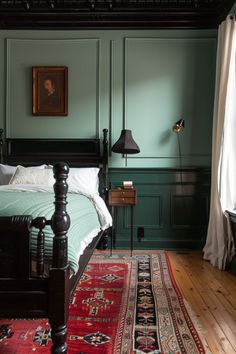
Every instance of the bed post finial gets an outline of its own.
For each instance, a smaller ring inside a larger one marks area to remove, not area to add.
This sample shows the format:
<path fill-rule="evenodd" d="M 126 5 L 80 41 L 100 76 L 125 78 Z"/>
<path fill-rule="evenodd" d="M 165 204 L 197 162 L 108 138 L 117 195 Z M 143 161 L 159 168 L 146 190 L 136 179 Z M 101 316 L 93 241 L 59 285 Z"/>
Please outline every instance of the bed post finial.
<path fill-rule="evenodd" d="M 66 202 L 67 196 L 68 186 L 66 182 L 68 175 L 69 171 L 69 167 L 66 163 L 60 162 L 55 164 L 53 168 L 54 176 L 56 181 L 54 185 L 55 201 L 55 211 L 52 217 L 52 229 L 54 233 L 53 246 L 53 268 L 63 268 L 68 265 L 67 252 L 67 232 L 69 228 L 70 224 L 70 219 L 67 213 L 66 209 L 67 201 Z"/>
<path fill-rule="evenodd" d="M 0 129 L 0 163 L 3 163 L 3 142 L 4 144 L 3 135 L 4 131 L 1 127 Z"/>

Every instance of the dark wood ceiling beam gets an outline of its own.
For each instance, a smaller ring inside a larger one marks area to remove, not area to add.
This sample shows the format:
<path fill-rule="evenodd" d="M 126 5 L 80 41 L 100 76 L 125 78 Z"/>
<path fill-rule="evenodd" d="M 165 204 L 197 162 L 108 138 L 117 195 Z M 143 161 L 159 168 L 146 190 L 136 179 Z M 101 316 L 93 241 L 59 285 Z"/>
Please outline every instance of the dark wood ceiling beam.
<path fill-rule="evenodd" d="M 144 1 L 131 1 L 121 2 L 113 0 L 102 1 L 102 2 L 94 0 L 79 2 L 69 2 L 71 1 L 66 2 L 42 1 L 38 2 L 32 1 L 19 1 L 15 3 L 10 1 L 4 3 L 0 0 L 0 10 L 3 11 L 5 10 L 10 11 L 37 11 L 44 10 L 53 12 L 62 10 L 63 11 L 79 11 L 83 10 L 92 11 L 132 11 L 157 10 L 161 11 L 174 10 L 192 10 L 196 11 L 199 9 L 205 11 L 213 9 L 220 5 L 220 0 L 215 0 L 207 2 L 203 2 L 200 0 L 180 1 L 170 2 Z"/>
<path fill-rule="evenodd" d="M 94 0 L 84 1 L 55 1 L 51 0 L 45 1 L 0 1 L 0 28 L 16 29 L 27 28 L 50 29 L 73 28 L 77 29 L 84 28 L 216 28 L 221 18 L 226 16 L 232 5 L 232 0 L 202 0 L 150 1 L 128 1 L 114 0 L 98 1 Z M 30 6 L 26 7 L 29 2 Z"/>
<path fill-rule="evenodd" d="M 25 16 L 25 14 L 18 15 L 11 19 L 2 17 L 0 21 L 0 28 L 17 29 L 25 29 L 29 28 L 40 29 L 53 29 L 68 28 L 72 29 L 93 28 L 146 28 L 187 28 L 191 29 L 202 28 L 216 28 L 217 24 L 214 17 L 209 18 L 209 16 L 180 16 L 168 14 L 164 15 L 164 14 L 157 16 L 149 14 L 147 15 L 141 14 L 140 16 L 134 15 L 123 15 L 122 17 L 117 14 L 112 16 L 105 14 L 95 14 L 92 16 L 85 15 L 76 16 L 69 14 L 70 15 L 63 14 L 63 17 L 55 16 L 48 16 L 44 14 L 43 18 L 37 15 L 32 14 L 29 16 Z"/>

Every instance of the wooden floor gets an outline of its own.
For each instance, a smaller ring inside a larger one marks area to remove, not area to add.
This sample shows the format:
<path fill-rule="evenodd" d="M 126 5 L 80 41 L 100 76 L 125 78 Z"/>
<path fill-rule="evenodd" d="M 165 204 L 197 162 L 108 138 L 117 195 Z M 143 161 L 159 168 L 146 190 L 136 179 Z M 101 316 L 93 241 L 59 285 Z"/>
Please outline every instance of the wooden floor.
<path fill-rule="evenodd" d="M 231 354 L 236 353 L 236 277 L 225 271 L 221 271 L 213 267 L 207 262 L 202 260 L 201 253 L 197 252 L 185 253 L 168 251 L 171 262 L 174 275 L 177 283 L 185 299 L 190 303 L 193 310 L 197 316 L 203 328 L 208 346 L 212 354 L 219 353 Z"/>
<path fill-rule="evenodd" d="M 174 276 L 177 284 L 180 289 L 183 296 L 190 305 L 202 328 L 206 342 L 208 348 L 212 354 L 223 353 L 228 354 L 232 354 L 236 353 L 236 277 L 225 271 L 221 271 L 214 267 L 209 262 L 202 260 L 202 252 L 188 252 L 166 251 L 170 259 Z M 135 250 L 134 253 L 155 253 L 155 251 L 141 251 Z"/>

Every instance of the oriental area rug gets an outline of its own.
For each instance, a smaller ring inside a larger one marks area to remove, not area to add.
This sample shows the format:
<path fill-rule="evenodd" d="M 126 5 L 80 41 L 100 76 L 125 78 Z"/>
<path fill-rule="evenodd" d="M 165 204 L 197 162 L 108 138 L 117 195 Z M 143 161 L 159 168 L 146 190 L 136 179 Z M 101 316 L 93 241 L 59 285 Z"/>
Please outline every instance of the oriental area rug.
<path fill-rule="evenodd" d="M 195 326 L 194 319 L 186 307 L 184 300 L 175 282 L 167 254 L 163 252 L 159 252 L 154 255 L 135 255 L 131 258 L 126 251 L 115 251 L 112 256 L 106 251 L 97 251 L 88 265 L 80 282 L 77 287 L 70 307 L 68 327 L 68 354 L 187 354 L 210 353 L 206 349 Z M 49 354 L 51 345 L 50 330 L 47 320 L 13 320 L 0 320 L 0 354 L 28 354 L 33 352 L 38 353 Z"/>

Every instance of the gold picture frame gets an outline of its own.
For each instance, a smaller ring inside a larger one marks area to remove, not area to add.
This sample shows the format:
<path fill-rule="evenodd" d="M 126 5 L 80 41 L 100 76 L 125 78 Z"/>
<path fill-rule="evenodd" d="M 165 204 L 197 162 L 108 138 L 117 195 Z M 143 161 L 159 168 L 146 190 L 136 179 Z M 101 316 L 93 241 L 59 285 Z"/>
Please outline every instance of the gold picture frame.
<path fill-rule="evenodd" d="M 32 114 L 36 116 L 68 116 L 68 68 L 65 66 L 43 66 L 41 67 L 32 67 Z"/>

